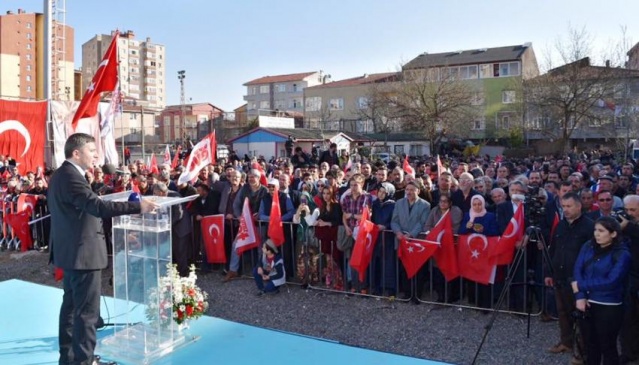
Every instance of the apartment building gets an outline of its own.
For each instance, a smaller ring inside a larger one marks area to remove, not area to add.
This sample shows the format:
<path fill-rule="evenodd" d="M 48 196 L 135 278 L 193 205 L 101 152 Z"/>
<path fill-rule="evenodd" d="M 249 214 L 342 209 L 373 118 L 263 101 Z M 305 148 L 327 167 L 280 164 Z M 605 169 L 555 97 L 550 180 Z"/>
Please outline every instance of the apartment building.
<path fill-rule="evenodd" d="M 5 98 L 30 99 L 45 99 L 45 39 L 46 31 L 44 15 L 39 13 L 28 13 L 19 8 L 17 12 L 7 11 L 5 15 L 0 15 L 0 97 Z M 72 100 L 74 95 L 74 29 L 68 26 L 54 23 L 52 36 L 53 40 L 52 49 L 52 95 L 55 100 Z"/>
<path fill-rule="evenodd" d="M 303 92 L 305 88 L 314 86 L 326 82 L 330 77 L 330 75 L 325 75 L 323 71 L 315 72 L 314 71 L 301 73 L 261 77 L 242 84 L 247 87 L 247 94 L 243 97 L 247 104 L 247 118 L 251 120 L 260 115 L 269 115 L 276 111 L 284 112 L 285 111 L 294 116 L 297 112 L 301 115 L 304 111 L 303 102 Z"/>
<path fill-rule="evenodd" d="M 210 103 L 193 103 L 195 104 L 175 105 L 171 105 L 162 110 L 159 116 L 159 129 L 158 133 L 162 142 L 167 143 L 189 139 L 197 143 L 198 136 L 198 132 L 202 123 L 207 123 L 223 115 L 224 111 Z"/>
<path fill-rule="evenodd" d="M 166 51 L 165 46 L 154 43 L 148 37 L 143 41 L 137 40 L 133 31 L 121 32 L 118 42 L 118 58 L 120 62 L 120 79 L 122 92 L 128 101 L 151 108 L 163 109 L 166 105 L 166 66 L 165 61 Z M 113 38 L 114 32 L 109 35 L 101 34 L 94 37 L 82 45 L 82 74 L 83 88 L 85 89 L 91 81 L 102 58 Z"/>

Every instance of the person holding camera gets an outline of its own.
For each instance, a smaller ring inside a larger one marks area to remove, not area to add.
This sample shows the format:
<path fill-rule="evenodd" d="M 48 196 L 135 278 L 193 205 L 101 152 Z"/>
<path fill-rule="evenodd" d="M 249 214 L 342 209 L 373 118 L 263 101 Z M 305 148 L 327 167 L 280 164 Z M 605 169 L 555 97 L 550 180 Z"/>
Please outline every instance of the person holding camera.
<path fill-rule="evenodd" d="M 619 222 L 624 236 L 627 240 L 631 256 L 631 265 L 626 294 L 625 311 L 623 323 L 620 334 L 621 354 L 621 364 L 639 359 L 639 195 L 628 195 L 623 200 L 624 204 L 625 214 L 618 214 L 617 218 Z"/>
<path fill-rule="evenodd" d="M 623 303 L 626 279 L 631 266 L 631 258 L 627 248 L 621 242 L 621 226 L 614 217 L 602 217 L 595 222 L 594 231 L 594 240 L 590 240 L 582 246 L 574 268 L 574 278 L 571 283 L 571 287 L 576 299 L 576 310 L 574 316 L 578 319 L 585 346 L 586 364 L 619 364 L 619 358 L 617 350 L 617 336 L 620 330 L 624 314 Z"/>

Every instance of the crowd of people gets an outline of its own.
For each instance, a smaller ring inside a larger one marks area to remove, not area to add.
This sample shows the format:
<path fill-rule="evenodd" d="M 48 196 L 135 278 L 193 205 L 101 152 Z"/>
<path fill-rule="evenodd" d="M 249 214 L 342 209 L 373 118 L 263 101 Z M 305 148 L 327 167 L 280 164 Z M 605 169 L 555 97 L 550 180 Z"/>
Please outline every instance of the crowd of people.
<path fill-rule="evenodd" d="M 458 280 L 447 282 L 435 265 L 426 265 L 410 280 L 397 258 L 397 244 L 402 238 L 422 238 L 446 213 L 450 213 L 455 234 L 479 233 L 488 236 L 499 236 L 503 234 L 517 209 L 533 200 L 542 206 L 535 221 L 526 224 L 538 226 L 542 239 L 535 244 L 522 240 L 519 245 L 526 253 L 526 270 L 520 269 L 514 273 L 515 281 L 525 282 L 530 274 L 539 285 L 532 290 L 544 320 L 558 320 L 561 341 L 549 350 L 554 353 L 570 352 L 574 354 L 573 363 L 617 363 L 620 359 L 617 350 L 617 337 L 621 343 L 621 361 L 638 359 L 639 352 L 639 179 L 634 161 L 617 161 L 611 153 L 600 152 L 517 159 L 483 156 L 441 158 L 427 157 L 411 162 L 413 173 L 406 172 L 401 161 L 371 161 L 359 156 L 347 161 L 341 160 L 333 143 L 327 151 L 311 156 L 298 147 L 291 148 L 288 157 L 239 159 L 234 155 L 202 169 L 195 182 L 177 184 L 177 178 L 183 171 L 183 165 L 160 164 L 154 172 L 140 160 L 117 168 L 109 165 L 86 170 L 86 178 L 97 195 L 139 189 L 141 195 L 161 195 L 171 191 L 174 196 L 200 196 L 172 222 L 175 228 L 182 219 L 193 227 L 173 234 L 173 256 L 181 273 L 188 274 L 188 265 L 195 263 L 204 273 L 217 269 L 223 271 L 225 283 L 243 274 L 252 273 L 260 294 L 278 292 L 277 288 L 290 280 L 300 280 L 305 284 L 321 283 L 333 289 L 362 294 L 397 296 L 419 304 L 427 280 L 431 281 L 439 302 L 453 303 L 466 297 L 469 303 L 485 309 L 492 308 L 504 287 L 508 267 L 498 267 L 494 284 L 487 285 Z M 370 219 L 380 230 L 367 276 L 363 281 L 348 264 L 357 230 L 365 209 L 370 210 Z M 204 216 L 222 214 L 225 218 L 225 247 L 227 263 L 218 268 L 209 264 L 203 247 L 200 222 Z M 261 247 L 239 256 L 232 247 L 246 197 L 260 234 Z M 25 177 L 9 176 L 5 198 L 23 191 L 40 195 L 45 206 L 48 174 L 27 173 Z M 278 193 L 281 215 L 285 228 L 285 243 L 278 247 L 269 239 L 267 229 L 274 193 Z M 525 287 L 511 286 L 507 307 L 526 312 Z M 579 324 L 581 335 L 575 335 L 574 322 Z M 550 260 L 544 260 L 543 250 L 548 250 Z M 46 237 L 38 245 L 46 250 Z"/>

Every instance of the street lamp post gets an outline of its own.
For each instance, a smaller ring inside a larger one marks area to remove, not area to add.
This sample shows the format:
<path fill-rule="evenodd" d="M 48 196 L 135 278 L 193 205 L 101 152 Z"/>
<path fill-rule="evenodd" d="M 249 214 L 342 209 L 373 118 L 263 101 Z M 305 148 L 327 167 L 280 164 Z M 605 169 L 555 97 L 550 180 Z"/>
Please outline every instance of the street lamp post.
<path fill-rule="evenodd" d="M 185 109 L 185 93 L 184 84 L 185 74 L 185 70 L 181 70 L 179 71 L 178 72 L 178 79 L 180 80 L 181 90 L 181 115 L 180 128 L 182 136 L 184 142 L 184 144 L 186 140 L 186 136 Z"/>

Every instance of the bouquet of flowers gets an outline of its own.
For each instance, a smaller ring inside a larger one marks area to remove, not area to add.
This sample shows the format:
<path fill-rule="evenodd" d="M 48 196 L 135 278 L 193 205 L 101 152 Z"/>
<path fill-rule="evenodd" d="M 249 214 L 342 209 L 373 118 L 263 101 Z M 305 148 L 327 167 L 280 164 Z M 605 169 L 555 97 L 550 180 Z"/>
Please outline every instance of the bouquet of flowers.
<path fill-rule="evenodd" d="M 161 325 L 165 327 L 169 325 L 172 318 L 179 325 L 180 325 L 192 319 L 196 319 L 203 315 L 208 308 L 207 293 L 203 292 L 196 284 L 197 277 L 195 273 L 195 266 L 190 266 L 190 272 L 188 277 L 181 277 L 178 272 L 176 264 L 167 264 L 167 275 L 161 278 L 159 287 L 151 290 L 149 304 L 146 310 L 146 315 L 149 320 L 159 320 Z"/>

